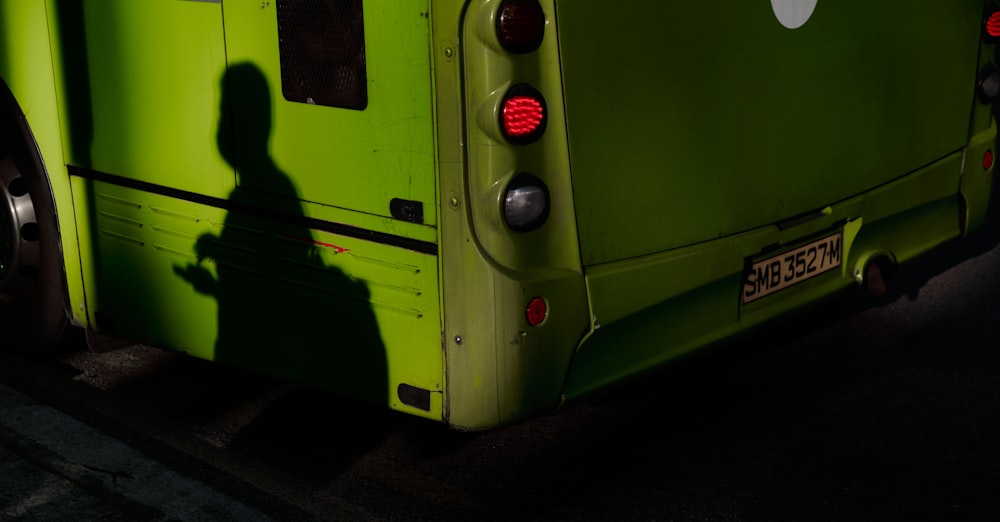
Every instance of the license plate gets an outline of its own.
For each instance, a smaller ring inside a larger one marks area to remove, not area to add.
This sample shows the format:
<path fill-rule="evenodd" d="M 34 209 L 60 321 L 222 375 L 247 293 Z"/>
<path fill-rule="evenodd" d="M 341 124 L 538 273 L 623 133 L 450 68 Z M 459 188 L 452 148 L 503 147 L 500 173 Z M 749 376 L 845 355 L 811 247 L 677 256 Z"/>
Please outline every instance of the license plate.
<path fill-rule="evenodd" d="M 746 304 L 777 292 L 841 266 L 842 256 L 842 232 L 834 234 L 771 257 L 754 262 L 745 273 L 742 294 L 742 303 Z"/>

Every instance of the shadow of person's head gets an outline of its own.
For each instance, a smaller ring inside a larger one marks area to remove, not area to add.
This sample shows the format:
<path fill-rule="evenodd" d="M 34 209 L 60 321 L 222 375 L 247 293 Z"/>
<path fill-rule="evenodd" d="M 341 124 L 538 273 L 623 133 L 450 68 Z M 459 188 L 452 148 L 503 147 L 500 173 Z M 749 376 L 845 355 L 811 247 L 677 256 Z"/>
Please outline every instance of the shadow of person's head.
<path fill-rule="evenodd" d="M 244 62 L 230 66 L 224 74 L 220 85 L 221 89 L 220 115 L 217 133 L 217 142 L 221 156 L 242 176 L 246 176 L 258 170 L 262 161 L 269 159 L 269 145 L 272 123 L 272 102 L 268 82 L 262 71 L 255 64 Z"/>

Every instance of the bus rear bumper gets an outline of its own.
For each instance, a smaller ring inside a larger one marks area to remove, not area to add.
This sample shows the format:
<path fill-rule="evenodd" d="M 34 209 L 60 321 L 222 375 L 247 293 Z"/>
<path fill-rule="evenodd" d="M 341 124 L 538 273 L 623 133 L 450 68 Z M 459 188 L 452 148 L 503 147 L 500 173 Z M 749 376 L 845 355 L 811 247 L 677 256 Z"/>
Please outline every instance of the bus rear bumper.
<path fill-rule="evenodd" d="M 997 205 L 991 203 L 993 167 L 984 168 L 981 159 L 995 144 L 997 128 L 993 124 L 988 130 L 976 135 L 964 149 L 884 185 L 818 210 L 812 218 L 775 224 L 680 249 L 585 268 L 593 319 L 592 332 L 580 343 L 569 370 L 563 400 L 573 400 L 605 386 L 656 367 L 700 347 L 719 342 L 789 312 L 865 283 L 868 265 L 875 261 L 893 266 L 906 263 L 931 250 L 969 252 L 958 248 L 938 248 L 996 221 Z M 843 241 L 842 262 L 837 268 L 760 299 L 743 304 L 744 272 L 755 261 L 823 237 L 842 232 Z M 919 286 L 926 278 L 904 280 L 904 284 Z M 914 288 L 893 288 L 892 296 Z"/>

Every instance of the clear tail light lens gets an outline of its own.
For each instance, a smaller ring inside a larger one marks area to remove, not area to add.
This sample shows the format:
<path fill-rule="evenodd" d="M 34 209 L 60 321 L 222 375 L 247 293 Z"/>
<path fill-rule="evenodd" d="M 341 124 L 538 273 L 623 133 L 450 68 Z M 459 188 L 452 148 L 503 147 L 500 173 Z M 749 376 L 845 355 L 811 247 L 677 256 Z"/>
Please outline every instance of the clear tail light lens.
<path fill-rule="evenodd" d="M 991 65 L 986 67 L 980 74 L 978 85 L 979 89 L 979 98 L 981 102 L 988 104 L 993 102 L 1000 94 L 1000 71 Z"/>
<path fill-rule="evenodd" d="M 504 220 L 511 229 L 517 231 L 529 231 L 539 228 L 547 219 L 549 212 L 549 193 L 545 184 L 534 175 L 523 173 L 514 177 L 508 185 L 505 194 L 503 205 L 503 212 Z"/>

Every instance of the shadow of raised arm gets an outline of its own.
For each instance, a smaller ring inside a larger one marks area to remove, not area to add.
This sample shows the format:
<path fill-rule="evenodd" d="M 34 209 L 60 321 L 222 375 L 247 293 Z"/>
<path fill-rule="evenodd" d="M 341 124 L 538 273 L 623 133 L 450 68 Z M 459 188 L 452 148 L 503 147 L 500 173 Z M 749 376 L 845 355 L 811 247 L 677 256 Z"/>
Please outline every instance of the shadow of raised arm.
<path fill-rule="evenodd" d="M 198 262 L 183 266 L 174 265 L 174 273 L 190 283 L 198 293 L 209 295 L 218 295 L 218 280 L 208 269 L 201 264 L 205 259 L 215 259 L 216 242 L 219 238 L 213 234 L 204 234 L 198 238 L 195 247 L 195 252 Z"/>

